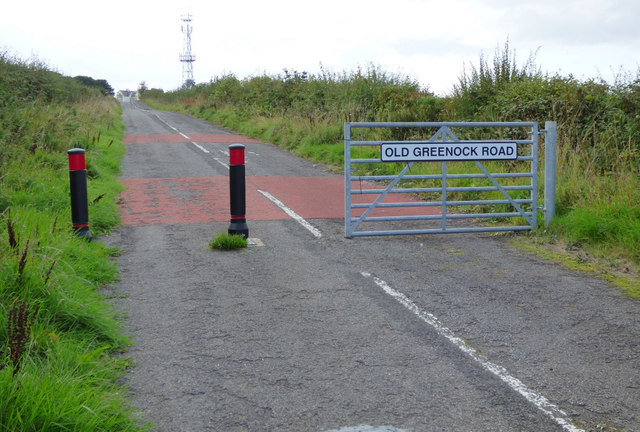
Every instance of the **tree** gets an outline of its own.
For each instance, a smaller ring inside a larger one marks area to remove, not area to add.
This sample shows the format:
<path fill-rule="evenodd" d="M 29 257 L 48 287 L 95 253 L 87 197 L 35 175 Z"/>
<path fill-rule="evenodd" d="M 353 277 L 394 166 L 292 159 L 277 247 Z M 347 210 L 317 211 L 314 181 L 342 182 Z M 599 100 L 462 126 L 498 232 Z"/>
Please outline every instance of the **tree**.
<path fill-rule="evenodd" d="M 148 88 L 145 81 L 141 81 L 138 87 L 138 92 L 139 96 L 142 96 L 147 90 L 148 92 Z"/>
<path fill-rule="evenodd" d="M 73 78 L 79 81 L 86 86 L 96 88 L 100 90 L 103 95 L 113 95 L 115 94 L 114 90 L 108 83 L 105 79 L 101 79 L 97 80 L 91 77 L 85 76 L 76 76 Z"/>

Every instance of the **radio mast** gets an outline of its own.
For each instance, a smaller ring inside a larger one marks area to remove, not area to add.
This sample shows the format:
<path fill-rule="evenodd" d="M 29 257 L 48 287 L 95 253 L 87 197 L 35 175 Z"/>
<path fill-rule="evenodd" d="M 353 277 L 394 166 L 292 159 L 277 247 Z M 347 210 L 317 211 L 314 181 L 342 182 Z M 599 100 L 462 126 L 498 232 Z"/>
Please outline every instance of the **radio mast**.
<path fill-rule="evenodd" d="M 191 47 L 191 33 L 193 28 L 191 24 L 192 18 L 191 14 L 182 15 L 183 26 L 182 24 L 181 30 L 184 35 L 183 51 L 180 55 L 180 62 L 182 62 L 182 76 L 183 88 L 190 88 L 194 86 L 195 82 L 193 76 L 193 63 L 196 59 L 195 54 L 192 54 Z"/>

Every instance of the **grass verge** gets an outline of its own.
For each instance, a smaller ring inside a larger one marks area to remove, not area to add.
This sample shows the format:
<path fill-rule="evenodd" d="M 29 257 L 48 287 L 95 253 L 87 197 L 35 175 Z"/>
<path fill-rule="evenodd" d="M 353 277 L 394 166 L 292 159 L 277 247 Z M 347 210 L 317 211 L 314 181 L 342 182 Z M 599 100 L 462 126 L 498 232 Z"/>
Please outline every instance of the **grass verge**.
<path fill-rule="evenodd" d="M 80 146 L 86 150 L 90 228 L 95 237 L 105 234 L 119 223 L 116 200 L 121 188 L 117 178 L 120 160 L 123 155 L 121 111 L 116 101 L 84 87 L 73 80 L 38 66 L 15 63 L 0 55 L 0 211 L 0 431 L 140 431 L 150 429 L 134 417 L 125 388 L 119 382 L 129 364 L 120 354 L 127 349 L 130 341 L 123 335 L 118 312 L 102 297 L 101 288 L 117 280 L 118 272 L 112 258 L 118 252 L 98 241 L 89 243 L 72 235 L 67 149 Z"/>
<path fill-rule="evenodd" d="M 608 281 L 621 290 L 623 294 L 636 298 L 640 298 L 640 268 L 633 262 L 618 256 L 602 253 L 602 251 L 580 245 L 574 245 L 547 233 L 540 234 L 522 235 L 516 236 L 511 240 L 511 244 L 527 252 L 532 253 L 542 258 L 559 264 L 568 269 L 580 272 Z"/>

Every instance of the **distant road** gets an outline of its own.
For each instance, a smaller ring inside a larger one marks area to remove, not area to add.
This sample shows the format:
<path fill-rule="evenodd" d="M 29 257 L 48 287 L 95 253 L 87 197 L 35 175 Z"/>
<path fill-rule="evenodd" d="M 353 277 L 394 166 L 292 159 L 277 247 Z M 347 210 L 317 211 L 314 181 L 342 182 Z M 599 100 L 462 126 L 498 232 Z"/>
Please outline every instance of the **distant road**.
<path fill-rule="evenodd" d="M 327 431 L 331 430 L 482 431 L 563 431 L 594 430 L 597 424 L 640 431 L 640 305 L 604 282 L 558 267 L 508 246 L 507 237 L 475 234 L 344 239 L 342 179 L 323 167 L 295 157 L 270 144 L 260 143 L 189 116 L 152 110 L 140 103 L 123 103 L 127 150 L 121 179 L 129 188 L 122 197 L 123 226 L 104 241 L 122 248 L 119 264 L 122 280 L 115 288 L 117 305 L 127 313 L 127 325 L 134 337 L 130 354 L 136 364 L 129 379 L 137 408 L 162 431 Z M 208 251 L 207 240 L 228 227 L 228 144 L 245 143 L 247 154 L 247 215 L 250 235 L 262 244 L 236 253 Z"/>

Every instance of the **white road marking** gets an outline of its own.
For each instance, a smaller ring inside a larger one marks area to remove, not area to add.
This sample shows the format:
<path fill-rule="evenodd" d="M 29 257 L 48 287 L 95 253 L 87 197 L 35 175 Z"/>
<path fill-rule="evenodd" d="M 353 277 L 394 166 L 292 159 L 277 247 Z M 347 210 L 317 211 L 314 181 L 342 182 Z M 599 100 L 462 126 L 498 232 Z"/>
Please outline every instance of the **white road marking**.
<path fill-rule="evenodd" d="M 317 238 L 322 238 L 322 233 L 316 228 L 299 215 L 292 210 L 279 200 L 269 193 L 265 191 L 259 190 L 257 191 L 266 197 L 266 198 L 270 200 L 275 204 L 288 215 L 299 223 L 313 234 Z"/>
<path fill-rule="evenodd" d="M 217 157 L 213 157 L 214 160 L 223 166 L 227 169 L 229 169 L 229 165 L 218 158 Z"/>
<path fill-rule="evenodd" d="M 210 152 L 206 149 L 200 145 L 192 141 L 191 140 L 191 144 L 192 144 L 201 150 L 205 153 L 209 154 Z"/>
<path fill-rule="evenodd" d="M 366 272 L 360 272 L 366 278 L 372 278 L 375 283 L 388 294 L 426 323 L 433 327 L 439 335 L 443 336 L 459 349 L 481 365 L 486 370 L 496 376 L 531 403 L 566 431 L 571 432 L 585 432 L 574 426 L 566 413 L 543 396 L 529 389 L 518 379 L 509 374 L 505 368 L 491 362 L 484 356 L 480 354 L 473 348 L 466 344 L 464 340 L 454 334 L 451 330 L 440 323 L 437 317 L 421 309 L 404 294 L 391 288 L 386 282 Z"/>
<path fill-rule="evenodd" d="M 165 120 L 160 117 L 157 113 L 154 113 L 154 116 L 160 121 L 168 127 L 170 128 L 182 136 L 187 139 L 191 139 L 189 137 L 181 132 L 175 127 L 171 125 Z"/>
<path fill-rule="evenodd" d="M 209 155 L 211 152 L 202 146 L 195 142 L 191 141 L 190 137 L 183 133 L 175 127 L 171 125 L 166 121 L 159 116 L 158 114 L 154 113 L 154 116 L 165 125 L 173 130 L 189 141 L 193 145 L 195 146 L 203 152 Z M 217 157 L 213 157 L 214 160 L 223 166 L 227 169 L 229 169 L 229 165 L 218 158 Z M 222 150 L 223 153 L 229 156 L 228 152 Z"/>

